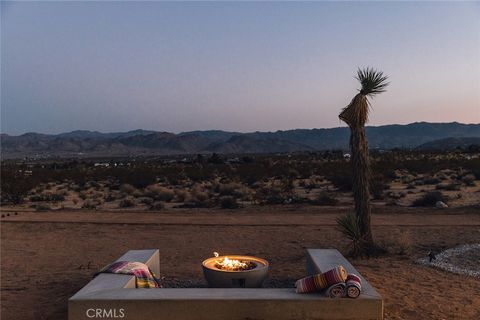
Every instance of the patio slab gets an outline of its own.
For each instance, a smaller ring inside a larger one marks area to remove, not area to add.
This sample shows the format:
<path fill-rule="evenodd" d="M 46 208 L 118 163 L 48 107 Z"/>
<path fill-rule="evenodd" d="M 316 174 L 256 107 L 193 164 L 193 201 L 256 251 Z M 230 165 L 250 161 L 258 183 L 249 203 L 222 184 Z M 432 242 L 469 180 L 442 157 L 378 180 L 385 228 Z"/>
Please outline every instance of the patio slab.
<path fill-rule="evenodd" d="M 135 282 L 133 276 L 100 274 L 69 300 L 69 320 L 92 319 L 168 319 L 185 320 L 200 319 L 211 320 L 230 319 L 234 320 L 273 319 L 285 320 L 302 319 L 383 319 L 383 301 L 376 291 L 364 280 L 365 290 L 358 299 L 332 299 L 319 294 L 297 294 L 293 288 L 261 288 L 257 289 L 235 288 L 173 288 L 151 289 L 134 289 Z M 337 250 L 329 249 L 308 249 L 307 254 L 307 273 L 324 271 L 331 266 L 342 264 L 348 271 L 359 274 Z M 135 256 L 135 261 L 145 262 L 155 272 L 159 272 L 159 250 L 132 250 L 116 261 Z"/>

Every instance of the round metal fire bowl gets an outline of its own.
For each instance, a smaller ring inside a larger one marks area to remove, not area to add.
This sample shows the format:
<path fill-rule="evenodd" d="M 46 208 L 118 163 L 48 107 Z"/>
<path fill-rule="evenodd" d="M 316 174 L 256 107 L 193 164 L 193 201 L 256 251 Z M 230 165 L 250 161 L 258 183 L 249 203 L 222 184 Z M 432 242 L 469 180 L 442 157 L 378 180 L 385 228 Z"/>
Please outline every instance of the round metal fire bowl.
<path fill-rule="evenodd" d="M 267 275 L 269 266 L 268 261 L 263 259 L 251 256 L 233 255 L 224 256 L 214 257 L 204 260 L 202 264 L 204 276 L 210 287 L 223 288 L 256 288 L 261 287 L 263 282 Z M 219 269 L 215 267 L 216 261 L 225 258 L 255 262 L 256 267 L 250 270 L 240 271 L 232 271 Z"/>

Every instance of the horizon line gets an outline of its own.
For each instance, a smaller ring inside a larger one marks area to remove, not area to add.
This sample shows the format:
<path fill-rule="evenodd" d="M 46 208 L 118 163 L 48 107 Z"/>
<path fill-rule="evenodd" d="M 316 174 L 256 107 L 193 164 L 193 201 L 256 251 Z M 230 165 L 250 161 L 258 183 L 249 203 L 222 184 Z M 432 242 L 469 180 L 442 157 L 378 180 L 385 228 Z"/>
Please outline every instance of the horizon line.
<path fill-rule="evenodd" d="M 349 127 L 345 125 L 343 126 L 327 127 L 317 128 L 319 127 L 309 128 L 300 128 L 282 129 L 262 131 L 261 130 L 251 131 L 239 131 L 235 130 L 231 131 L 220 129 L 201 129 L 184 131 L 176 132 L 165 131 L 150 129 L 144 129 L 140 128 L 124 131 L 109 131 L 107 132 L 95 130 L 79 129 L 75 129 L 70 131 L 66 131 L 57 133 L 46 133 L 30 131 L 19 134 L 9 134 L 4 132 L 0 132 L 0 135 L 6 135 L 15 137 L 22 136 L 28 134 L 38 134 L 42 135 L 53 136 L 81 131 L 86 132 L 103 134 L 124 133 L 132 132 L 137 131 L 150 131 L 158 133 L 168 133 L 177 135 L 190 133 L 195 132 L 222 131 L 220 132 L 245 134 L 261 132 L 264 133 L 270 133 L 290 131 L 301 130 L 323 130 L 345 128 Z M 480 125 L 480 123 L 466 123 L 455 121 L 445 122 L 414 121 L 416 122 L 404 123 L 397 123 L 377 125 L 369 125 L 365 126 L 366 128 L 370 127 L 397 126 L 405 126 L 409 125 L 422 123 L 435 124 L 450 124 L 473 125 Z"/>

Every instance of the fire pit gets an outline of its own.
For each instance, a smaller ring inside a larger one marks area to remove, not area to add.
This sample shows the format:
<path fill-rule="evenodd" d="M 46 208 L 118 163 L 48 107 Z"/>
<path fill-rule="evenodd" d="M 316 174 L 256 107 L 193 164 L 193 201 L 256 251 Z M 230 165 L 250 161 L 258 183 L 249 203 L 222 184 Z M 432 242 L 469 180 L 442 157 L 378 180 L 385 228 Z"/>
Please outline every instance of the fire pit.
<path fill-rule="evenodd" d="M 220 256 L 215 252 L 214 257 L 204 260 L 202 264 L 204 275 L 210 287 L 225 288 L 254 288 L 261 287 L 263 282 L 267 275 L 269 265 L 267 261 L 263 259 L 251 256 L 236 255 Z"/>

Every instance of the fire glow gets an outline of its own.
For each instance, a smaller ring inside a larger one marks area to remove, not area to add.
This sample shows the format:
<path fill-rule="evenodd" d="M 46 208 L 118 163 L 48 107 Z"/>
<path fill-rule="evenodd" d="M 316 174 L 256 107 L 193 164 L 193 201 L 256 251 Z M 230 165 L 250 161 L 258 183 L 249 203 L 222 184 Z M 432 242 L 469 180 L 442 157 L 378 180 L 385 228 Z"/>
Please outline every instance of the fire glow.
<path fill-rule="evenodd" d="M 245 271 L 253 269 L 257 266 L 256 265 L 253 261 L 243 260 L 231 259 L 226 256 L 222 258 L 215 261 L 215 266 L 217 269 L 229 271 Z M 219 253 L 215 252 L 213 253 L 215 257 L 219 257 Z"/>

